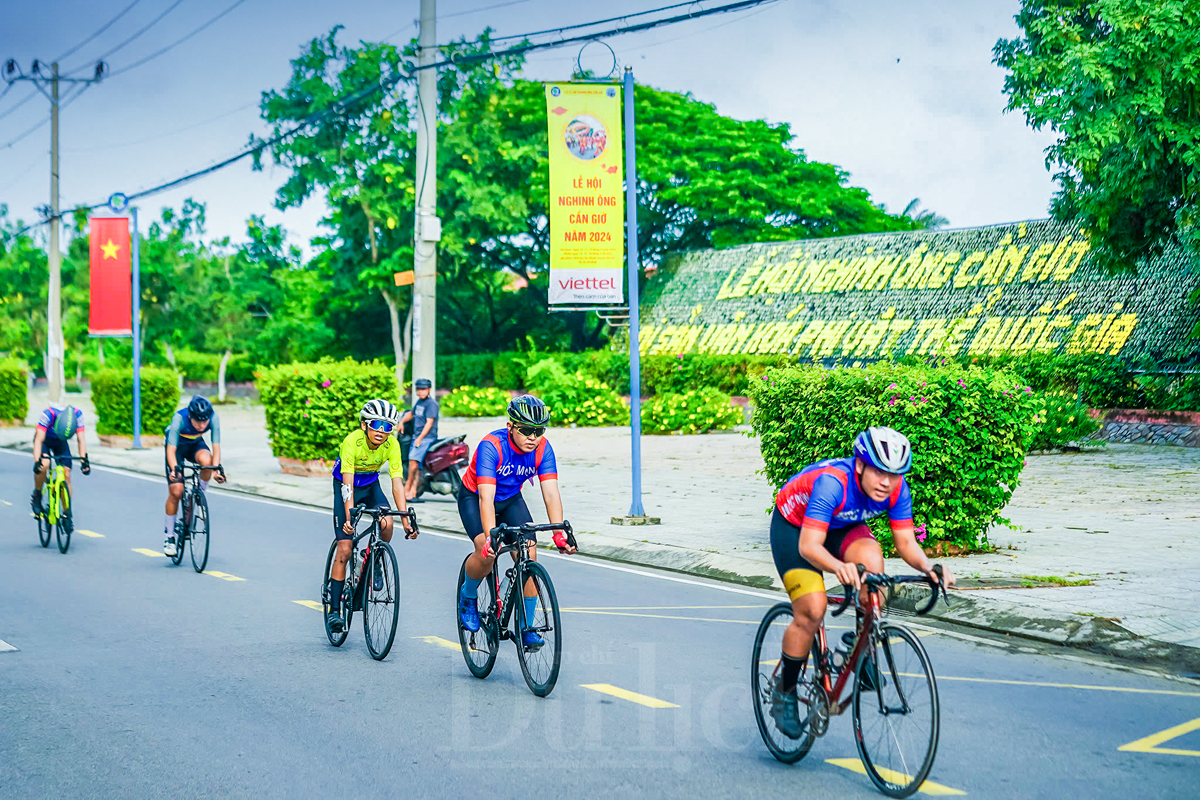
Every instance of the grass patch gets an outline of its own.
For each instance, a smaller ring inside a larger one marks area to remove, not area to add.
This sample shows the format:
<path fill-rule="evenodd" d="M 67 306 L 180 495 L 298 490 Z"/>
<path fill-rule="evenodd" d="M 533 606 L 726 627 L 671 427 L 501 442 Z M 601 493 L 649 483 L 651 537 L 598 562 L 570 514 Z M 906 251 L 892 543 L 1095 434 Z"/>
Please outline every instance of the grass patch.
<path fill-rule="evenodd" d="M 1060 586 L 1082 586 L 1093 585 L 1093 580 L 1086 578 L 1073 580 L 1059 576 L 1051 575 L 1046 576 L 1028 575 L 1021 575 L 1023 586 L 1031 587 L 1038 583 L 1048 583 Z"/>

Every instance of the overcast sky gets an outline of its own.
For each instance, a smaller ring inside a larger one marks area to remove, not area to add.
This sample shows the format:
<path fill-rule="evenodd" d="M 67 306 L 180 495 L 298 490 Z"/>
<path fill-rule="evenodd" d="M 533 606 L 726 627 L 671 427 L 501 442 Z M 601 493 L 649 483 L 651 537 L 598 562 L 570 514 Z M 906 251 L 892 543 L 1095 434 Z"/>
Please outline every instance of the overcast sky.
<path fill-rule="evenodd" d="M 1003 72 L 990 62 L 996 39 L 1015 35 L 1018 0 L 828 0 L 783 0 L 762 8 L 609 39 L 621 64 L 633 65 L 638 82 L 692 94 L 731 117 L 788 123 L 809 158 L 836 164 L 894 212 L 915 198 L 959 227 L 1045 217 L 1053 186 L 1042 155 L 1052 137 L 1029 130 L 1020 115 L 1004 113 Z M 233 155 L 261 127 L 256 110 L 261 91 L 283 86 L 302 44 L 341 23 L 343 43 L 384 38 L 400 43 L 415 34 L 419 0 L 244 0 L 225 17 L 160 57 L 90 88 L 61 113 L 61 195 L 63 207 L 100 201 L 116 190 L 132 193 Z M 273 208 L 274 193 L 285 177 L 280 171 L 251 172 L 248 161 L 141 203 L 150 213 L 192 197 L 207 204 L 209 236 L 243 239 L 246 218 L 254 212 L 285 226 L 296 244 L 307 244 L 325 210 L 319 200 L 283 213 Z M 52 60 L 94 33 L 134 0 L 0 0 L 0 62 L 14 57 L 28 74 L 32 59 Z M 4 147 L 50 115 L 46 101 L 31 85 L 18 83 L 0 99 L 0 200 L 13 216 L 30 221 L 48 200 L 49 124 Z M 516 34 L 658 7 L 669 2 L 568 3 L 561 0 L 439 0 L 438 41 L 476 33 L 489 24 L 499 35 Z M 62 62 L 64 72 L 84 68 L 167 11 L 147 32 L 107 58 L 114 73 L 195 30 L 236 0 L 138 0 L 125 16 Z M 576 45 L 529 56 L 526 77 L 542 80 L 568 79 L 578 50 Z"/>

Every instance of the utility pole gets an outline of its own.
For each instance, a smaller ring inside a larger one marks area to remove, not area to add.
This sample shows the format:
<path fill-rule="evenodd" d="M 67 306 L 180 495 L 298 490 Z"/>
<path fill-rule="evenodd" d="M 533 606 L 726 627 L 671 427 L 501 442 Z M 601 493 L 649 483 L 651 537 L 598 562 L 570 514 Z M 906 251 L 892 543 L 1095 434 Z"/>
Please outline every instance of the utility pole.
<path fill-rule="evenodd" d="M 60 77 L 58 62 L 51 64 L 51 74 L 48 78 L 41 73 L 42 63 L 36 60 L 32 63 L 30 76 L 24 75 L 15 61 L 11 59 L 4 66 L 3 78 L 9 84 L 22 80 L 31 81 L 51 102 L 51 159 L 49 223 L 47 334 L 47 348 L 45 366 L 51 404 L 59 403 L 63 386 L 64 341 L 61 320 L 61 254 L 59 244 L 60 217 L 59 196 L 59 137 L 60 83 L 92 84 L 102 79 L 107 71 L 107 65 L 100 61 L 95 65 L 93 77 L 86 79 Z"/>
<path fill-rule="evenodd" d="M 413 376 L 414 381 L 413 398 L 415 403 L 415 379 L 424 377 L 436 382 L 436 317 L 437 243 L 441 237 L 441 224 L 437 214 L 437 71 L 432 65 L 438 61 L 436 42 L 436 0 L 421 0 L 417 84 L 418 100 L 416 166 L 416 201 L 414 224 L 414 270 L 412 330 Z"/>

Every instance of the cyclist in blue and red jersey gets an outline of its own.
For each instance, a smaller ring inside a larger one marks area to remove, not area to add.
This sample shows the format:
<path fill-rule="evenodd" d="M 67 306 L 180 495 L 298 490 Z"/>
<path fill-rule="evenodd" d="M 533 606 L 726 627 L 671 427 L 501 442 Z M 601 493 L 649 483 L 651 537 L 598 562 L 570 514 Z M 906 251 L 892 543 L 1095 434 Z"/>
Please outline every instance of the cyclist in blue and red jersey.
<path fill-rule="evenodd" d="M 87 453 L 83 412 L 69 405 L 62 409 L 48 408 L 41 413 L 35 429 L 33 447 L 35 485 L 31 497 L 31 502 L 35 515 L 41 512 L 41 494 L 48 472 L 42 459 L 43 451 L 48 451 L 64 469 L 66 482 L 70 489 L 72 460 L 69 445 L 70 437 L 76 436 L 81 462 L 81 471 L 86 475 L 90 473 L 90 464 Z"/>
<path fill-rule="evenodd" d="M 774 562 L 793 606 L 793 621 L 783 634 L 781 676 L 773 692 L 771 713 L 782 733 L 797 739 L 803 732 L 796 696 L 797 681 L 826 610 L 827 598 L 822 572 L 832 572 L 844 585 L 859 589 L 858 563 L 872 573 L 884 572 L 883 552 L 865 521 L 887 513 L 896 551 L 907 564 L 938 582 L 938 577 L 913 532 L 911 492 L 903 475 L 911 469 L 912 455 L 908 438 L 891 428 L 873 427 L 855 437 L 852 458 L 826 460 L 809 465 L 788 480 L 777 496 L 769 531 Z M 947 585 L 955 584 L 951 571 L 942 569 Z M 872 674 L 870 664 L 863 669 Z"/>
<path fill-rule="evenodd" d="M 458 496 L 460 518 L 467 534 L 474 542 L 475 550 L 465 563 L 465 579 L 459 601 L 459 615 L 462 626 L 473 632 L 481 627 L 477 606 L 478 585 L 490 572 L 495 556 L 490 550 L 489 531 L 499 523 L 516 527 L 533 520 L 521 494 L 522 483 L 537 476 L 550 523 L 562 523 L 563 515 L 554 450 L 544 436 L 549 419 L 549 410 L 540 399 L 531 395 L 522 395 L 512 400 L 507 408 L 508 426 L 484 436 L 474 453 Z M 537 597 L 535 584 L 529 579 L 524 588 L 527 619 L 533 619 Z M 545 643 L 535 631 L 524 631 L 522 644 L 528 649 L 537 649 Z M 574 553 L 576 549 L 568 545 L 562 530 L 553 533 L 554 545 L 564 552 Z M 536 548 L 530 547 L 529 556 L 536 560 Z"/>

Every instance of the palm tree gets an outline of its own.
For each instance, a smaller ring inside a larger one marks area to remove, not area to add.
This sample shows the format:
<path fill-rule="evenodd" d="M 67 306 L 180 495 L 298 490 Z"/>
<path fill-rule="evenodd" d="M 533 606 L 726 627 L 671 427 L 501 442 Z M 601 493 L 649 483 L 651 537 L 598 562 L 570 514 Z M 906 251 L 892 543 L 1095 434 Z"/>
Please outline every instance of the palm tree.
<path fill-rule="evenodd" d="M 950 223 L 948 219 L 927 209 L 917 210 L 920 203 L 920 198 L 914 198 L 902 211 L 901 216 L 911 219 L 919 229 L 935 230 L 946 226 Z"/>

